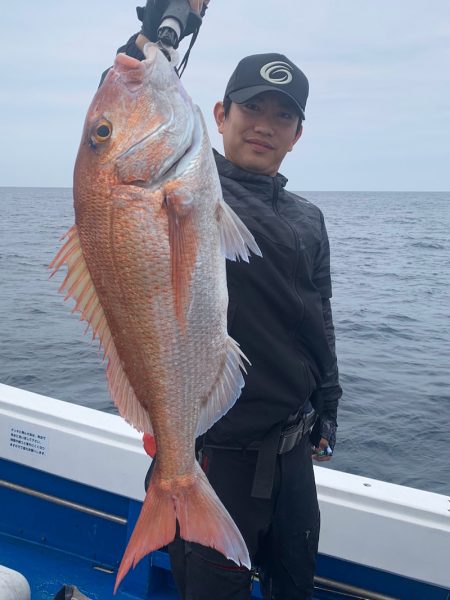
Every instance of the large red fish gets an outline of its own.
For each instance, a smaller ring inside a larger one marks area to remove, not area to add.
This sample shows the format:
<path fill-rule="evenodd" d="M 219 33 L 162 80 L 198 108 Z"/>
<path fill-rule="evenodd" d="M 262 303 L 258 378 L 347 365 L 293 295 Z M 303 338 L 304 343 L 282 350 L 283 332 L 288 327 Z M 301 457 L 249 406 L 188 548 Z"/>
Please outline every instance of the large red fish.
<path fill-rule="evenodd" d="M 184 90 L 170 63 L 154 44 L 146 44 L 146 60 L 141 62 L 120 53 L 89 107 L 75 168 L 74 181 L 75 224 L 67 233 L 68 238 L 51 265 L 54 271 L 67 263 L 68 271 L 62 287 L 98 337 L 108 359 L 107 375 L 110 392 L 120 414 L 138 430 L 153 434 L 157 445 L 156 465 L 140 516 L 119 569 L 115 589 L 126 574 L 144 555 L 174 540 L 177 520 L 182 538 L 216 548 L 233 561 L 250 567 L 248 552 L 238 529 L 214 492 L 195 459 L 194 441 L 233 406 L 244 384 L 242 355 L 235 341 L 227 335 L 226 318 L 228 299 L 224 257 L 248 259 L 249 249 L 259 255 L 257 244 L 245 226 L 222 200 L 220 184 L 202 116 Z"/>

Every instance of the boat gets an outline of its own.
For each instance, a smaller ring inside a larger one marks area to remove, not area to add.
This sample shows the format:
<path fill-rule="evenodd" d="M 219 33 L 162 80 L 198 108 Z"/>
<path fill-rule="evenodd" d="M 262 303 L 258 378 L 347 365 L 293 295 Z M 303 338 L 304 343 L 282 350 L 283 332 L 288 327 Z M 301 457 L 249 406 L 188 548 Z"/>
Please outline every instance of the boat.
<path fill-rule="evenodd" d="M 114 583 L 119 563 L 139 513 L 144 496 L 144 480 L 150 461 L 143 448 L 141 435 L 118 416 L 0 384 L 0 565 L 22 574 L 29 583 L 32 600 L 51 600 L 64 585 L 74 586 L 90 600 L 112 600 Z M 322 522 L 314 600 L 364 599 L 369 600 L 450 600 L 450 499 L 444 495 L 418 490 L 316 466 L 315 471 Z M 126 577 L 115 596 L 119 600 L 160 600 L 177 598 L 167 552 L 161 549 L 144 558 Z M 261 598 L 259 583 L 255 577 L 252 598 Z"/>

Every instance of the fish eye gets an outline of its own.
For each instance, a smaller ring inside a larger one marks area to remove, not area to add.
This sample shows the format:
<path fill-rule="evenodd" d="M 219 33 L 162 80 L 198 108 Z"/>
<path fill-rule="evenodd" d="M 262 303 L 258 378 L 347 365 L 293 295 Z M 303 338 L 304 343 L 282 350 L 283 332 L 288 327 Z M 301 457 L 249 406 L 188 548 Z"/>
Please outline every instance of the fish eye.
<path fill-rule="evenodd" d="M 107 119 L 102 119 L 95 125 L 92 131 L 91 137 L 91 141 L 94 145 L 99 143 L 103 143 L 109 140 L 112 134 L 112 125 Z"/>

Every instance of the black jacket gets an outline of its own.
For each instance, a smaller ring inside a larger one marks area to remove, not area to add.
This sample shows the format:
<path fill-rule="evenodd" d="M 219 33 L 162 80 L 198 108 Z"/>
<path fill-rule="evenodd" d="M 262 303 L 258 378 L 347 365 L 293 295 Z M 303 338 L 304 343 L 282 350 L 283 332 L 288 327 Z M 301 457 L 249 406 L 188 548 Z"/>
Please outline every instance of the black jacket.
<path fill-rule="evenodd" d="M 253 174 L 235 166 L 215 152 L 224 198 L 253 233 L 264 257 L 252 257 L 251 263 L 227 261 L 227 280 L 229 293 L 228 330 L 251 362 L 242 394 L 230 411 L 210 429 L 207 435 L 209 444 L 244 446 L 253 441 L 260 441 L 275 424 L 284 423 L 310 400 L 323 420 L 336 424 L 337 405 L 342 392 L 339 384 L 331 306 L 330 254 L 327 234 L 321 210 L 306 200 L 285 190 L 286 178 L 279 174 L 275 177 Z M 141 60 L 145 57 L 135 44 L 136 33 L 118 50 Z M 321 427 L 318 422 L 319 439 Z"/>
<path fill-rule="evenodd" d="M 291 415 L 301 409 L 309 398 L 321 416 L 335 423 L 338 401 L 342 393 L 339 383 L 331 308 L 330 256 L 328 239 L 323 216 L 318 208 L 306 200 L 285 190 L 286 178 L 279 174 L 275 177 L 254 174 L 241 169 L 216 152 L 215 156 L 225 200 L 244 222 L 253 234 L 263 254 L 263 258 L 252 256 L 250 263 L 227 261 L 227 280 L 229 293 L 228 330 L 251 362 L 243 391 L 235 405 L 208 433 L 208 442 L 216 444 L 244 445 L 262 438 L 276 423 L 285 423 Z"/>

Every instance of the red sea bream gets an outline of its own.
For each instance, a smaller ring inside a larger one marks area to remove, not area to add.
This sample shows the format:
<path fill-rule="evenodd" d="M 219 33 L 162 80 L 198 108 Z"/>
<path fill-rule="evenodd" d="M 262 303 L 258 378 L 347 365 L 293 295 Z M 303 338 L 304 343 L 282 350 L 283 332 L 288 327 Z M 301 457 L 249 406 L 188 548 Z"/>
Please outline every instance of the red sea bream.
<path fill-rule="evenodd" d="M 61 288 L 76 301 L 75 308 L 98 337 L 108 360 L 106 372 L 111 395 L 121 415 L 138 430 L 154 435 L 157 449 L 155 468 L 142 510 L 119 569 L 115 589 L 131 567 L 150 552 L 173 541 L 178 520 L 181 538 L 212 546 L 237 563 L 250 567 L 248 552 L 238 529 L 214 492 L 195 459 L 194 441 L 233 406 L 244 384 L 242 354 L 234 340 L 228 336 L 226 318 L 228 299 L 224 258 L 249 260 L 249 249 L 259 255 L 257 244 L 245 226 L 222 200 L 220 183 L 202 116 L 182 86 L 170 62 L 156 46 L 147 43 L 144 62 L 119 54 L 92 102 L 87 115 L 74 173 L 75 224 L 67 234 L 67 240 L 51 264 L 54 272 L 66 263 L 68 272 Z"/>

